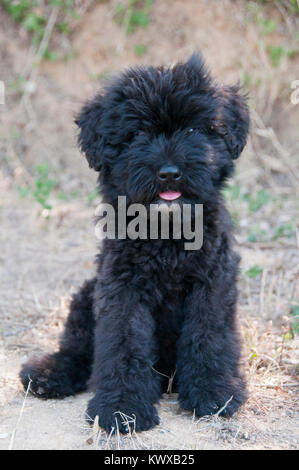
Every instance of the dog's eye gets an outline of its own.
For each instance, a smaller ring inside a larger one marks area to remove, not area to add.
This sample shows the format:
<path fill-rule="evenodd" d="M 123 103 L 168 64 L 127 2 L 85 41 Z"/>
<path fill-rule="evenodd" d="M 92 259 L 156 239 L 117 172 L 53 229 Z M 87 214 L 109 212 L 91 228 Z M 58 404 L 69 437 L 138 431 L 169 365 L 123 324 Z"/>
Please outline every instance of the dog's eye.
<path fill-rule="evenodd" d="M 197 131 L 199 129 L 195 128 L 189 128 L 187 131 L 188 134 L 191 134 Z"/>
<path fill-rule="evenodd" d="M 134 138 L 142 135 L 145 135 L 145 132 L 140 130 L 135 130 L 137 131 L 131 131 L 127 136 L 126 142 L 127 140 L 127 142 L 131 142 Z"/>
<path fill-rule="evenodd" d="M 221 136 L 225 136 L 227 132 L 225 124 L 221 122 L 216 122 L 218 123 L 213 123 L 209 124 L 208 131 L 211 134 L 217 134 Z"/>
<path fill-rule="evenodd" d="M 132 131 L 131 138 L 142 136 L 145 136 L 146 134 L 146 132 L 142 130 L 137 130 L 133 132 Z"/>

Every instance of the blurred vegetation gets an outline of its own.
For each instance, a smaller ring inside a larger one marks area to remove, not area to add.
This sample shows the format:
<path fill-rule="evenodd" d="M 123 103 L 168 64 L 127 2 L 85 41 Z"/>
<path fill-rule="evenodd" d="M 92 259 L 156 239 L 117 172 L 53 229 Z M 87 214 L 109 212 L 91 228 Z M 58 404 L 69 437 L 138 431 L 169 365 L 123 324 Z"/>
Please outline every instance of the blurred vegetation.
<path fill-rule="evenodd" d="M 284 20 L 284 15 L 295 16 L 299 15 L 299 8 L 297 0 L 261 0 L 259 1 L 249 1 L 247 7 L 247 14 L 244 19 L 244 24 L 250 21 L 255 22 L 258 26 L 261 36 L 260 41 L 260 45 L 265 47 L 269 58 L 270 64 L 274 67 L 278 67 L 283 56 L 284 57 L 293 58 L 299 53 L 298 44 L 294 47 L 287 42 L 283 44 L 277 42 L 276 34 L 279 29 L 280 23 L 279 19 L 269 17 L 270 13 L 267 7 L 269 6 L 276 5 L 281 13 L 281 20 Z M 294 31 L 293 41 L 298 43 L 299 37 Z"/>
<path fill-rule="evenodd" d="M 59 179 L 54 176 L 54 171 L 47 162 L 42 162 L 34 167 L 32 181 L 30 185 L 22 186 L 17 186 L 17 191 L 22 199 L 27 198 L 36 203 L 38 210 L 37 215 L 49 218 L 51 214 L 51 211 L 59 201 L 70 202 L 76 198 L 81 196 L 79 189 L 74 189 L 70 191 L 62 190 Z M 86 204 L 89 206 L 94 205 L 97 200 L 98 202 L 99 196 L 98 191 L 95 189 L 86 194 Z"/>
<path fill-rule="evenodd" d="M 70 34 L 71 29 L 70 24 L 71 20 L 78 19 L 79 17 L 75 4 L 75 0 L 50 0 L 46 1 L 32 0 L 1 0 L 1 2 L 8 13 L 14 22 L 21 24 L 22 27 L 32 35 L 32 42 L 37 45 L 42 39 L 44 35 L 48 19 L 51 9 L 55 7 L 59 9 L 59 15 L 57 20 L 55 23 L 55 29 L 57 34 Z M 57 54 L 49 49 L 45 49 L 43 56 L 44 59 L 55 60 L 57 59 Z"/>
<path fill-rule="evenodd" d="M 47 163 L 42 163 L 42 164 L 35 166 L 35 178 L 36 178 L 32 187 L 28 186 L 24 187 L 18 187 L 19 194 L 22 198 L 30 196 L 37 202 L 40 204 L 43 209 L 51 210 L 52 208 L 51 204 L 49 203 L 49 199 L 51 195 L 52 191 L 57 185 L 57 181 L 51 178 L 49 174 L 50 172 L 49 167 Z"/>
<path fill-rule="evenodd" d="M 153 0 L 127 0 L 129 1 L 124 1 L 117 4 L 115 16 L 115 20 L 122 25 L 126 33 L 131 33 L 135 31 L 136 27 L 140 26 L 144 28 L 148 26 L 149 22 L 149 13 L 152 6 Z"/>
<path fill-rule="evenodd" d="M 38 44 L 43 37 L 51 9 L 55 7 L 59 8 L 59 14 L 55 26 L 55 34 L 70 35 L 75 20 L 80 19 L 80 3 L 85 3 L 74 0 L 0 0 L 5 9 L 13 21 L 18 23 L 31 34 L 33 43 Z M 298 55 L 298 45 L 278 44 L 275 35 L 279 28 L 279 21 L 269 16 L 268 7 L 275 4 L 281 8 L 282 16 L 284 11 L 291 16 L 298 16 L 299 8 L 297 0 L 254 0 L 244 2 L 246 6 L 246 13 L 243 20 L 244 25 L 251 21 L 255 22 L 259 28 L 261 36 L 261 45 L 265 42 L 270 64 L 274 67 L 279 67 L 282 57 L 293 58 Z M 145 28 L 150 24 L 150 13 L 153 6 L 154 0 L 122 0 L 116 4 L 114 14 L 114 21 L 122 27 L 125 34 L 133 34 L 138 27 Z M 54 61 L 59 59 L 59 55 L 49 47 L 44 51 L 43 58 Z M 137 56 L 141 57 L 148 51 L 144 44 L 135 44 L 134 49 Z M 245 87 L 250 84 L 251 79 L 248 74 L 244 79 Z M 298 33 L 294 37 L 294 41 L 298 43 L 299 37 Z M 90 3 L 101 3 L 103 0 L 95 0 Z"/>
<path fill-rule="evenodd" d="M 59 8 L 59 18 L 55 23 L 55 33 L 68 35 L 71 33 L 73 21 L 80 18 L 76 0 L 49 0 L 45 1 L 37 0 L 0 0 L 5 9 L 13 21 L 19 24 L 32 35 L 32 43 L 37 44 L 40 42 L 44 35 L 51 8 L 55 7 Z M 137 27 L 146 28 L 150 22 L 149 14 L 154 0 L 126 0 L 116 4 L 114 19 L 124 30 L 126 34 L 133 33 Z M 58 54 L 48 48 L 44 53 L 43 58 L 54 61 L 58 59 Z M 135 51 L 137 56 L 142 56 L 146 51 L 146 47 L 141 44 L 135 44 Z M 99 4 L 103 0 L 97 0 Z"/>
<path fill-rule="evenodd" d="M 297 334 L 299 334 L 299 306 L 297 302 L 295 301 L 293 301 L 291 306 L 290 313 L 291 320 L 290 325 L 290 334 L 292 338 Z"/>

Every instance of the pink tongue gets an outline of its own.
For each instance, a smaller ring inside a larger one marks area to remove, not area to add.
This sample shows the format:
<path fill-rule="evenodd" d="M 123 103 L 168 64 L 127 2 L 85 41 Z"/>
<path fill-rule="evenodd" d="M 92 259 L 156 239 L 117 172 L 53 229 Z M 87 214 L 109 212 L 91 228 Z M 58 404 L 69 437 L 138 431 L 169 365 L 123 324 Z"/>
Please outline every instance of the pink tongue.
<path fill-rule="evenodd" d="M 160 192 L 159 196 L 161 199 L 168 200 L 174 200 L 180 197 L 182 194 L 181 192 L 169 191 L 161 193 Z"/>

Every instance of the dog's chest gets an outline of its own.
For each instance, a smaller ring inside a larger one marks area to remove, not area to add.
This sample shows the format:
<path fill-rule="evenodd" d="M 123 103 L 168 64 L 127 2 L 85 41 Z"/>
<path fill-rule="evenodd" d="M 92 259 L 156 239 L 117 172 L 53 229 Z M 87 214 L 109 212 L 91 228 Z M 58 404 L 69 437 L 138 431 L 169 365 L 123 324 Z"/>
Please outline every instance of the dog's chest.
<path fill-rule="evenodd" d="M 151 281 L 154 282 L 164 295 L 169 295 L 172 293 L 176 296 L 185 291 L 187 287 L 190 270 L 190 256 L 186 251 L 182 250 L 179 244 L 171 243 L 158 243 L 158 249 L 153 249 L 151 253 L 148 256 L 148 266 L 150 270 Z"/>

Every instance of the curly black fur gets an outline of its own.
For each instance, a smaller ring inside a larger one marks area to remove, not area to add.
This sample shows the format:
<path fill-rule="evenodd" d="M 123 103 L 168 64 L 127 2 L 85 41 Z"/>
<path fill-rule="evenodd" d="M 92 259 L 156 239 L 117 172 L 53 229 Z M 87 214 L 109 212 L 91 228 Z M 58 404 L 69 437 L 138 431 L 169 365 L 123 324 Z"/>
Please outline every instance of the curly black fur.
<path fill-rule="evenodd" d="M 168 376 L 176 371 L 174 387 L 178 392 L 181 406 L 199 416 L 216 413 L 227 403 L 221 414 L 232 415 L 246 399 L 245 381 L 239 370 L 240 342 L 235 320 L 237 293 L 237 274 L 239 258 L 232 250 L 232 223 L 221 199 L 221 190 L 226 180 L 233 172 L 233 162 L 245 147 L 249 126 L 249 117 L 245 99 L 237 87 L 221 86 L 211 80 L 200 55 L 195 54 L 185 63 L 180 63 L 172 68 L 136 68 L 127 71 L 84 107 L 76 120 L 80 130 L 79 144 L 91 167 L 100 172 L 99 185 L 104 201 L 117 207 L 117 196 L 127 196 L 127 205 L 136 202 L 147 205 L 159 202 L 159 193 L 174 190 L 183 193 L 178 203 L 202 203 L 204 207 L 204 228 L 202 249 L 186 252 L 183 240 L 135 240 L 127 239 L 105 240 L 97 260 L 97 276 L 85 284 L 74 298 L 58 352 L 26 364 L 21 371 L 22 382 L 26 388 L 31 378 L 31 392 L 42 398 L 61 398 L 85 390 L 89 383 L 96 393 L 88 405 L 87 416 L 91 422 L 98 414 L 100 425 L 109 432 L 113 427 L 125 432 L 134 425 L 124 421 L 124 415 L 135 418 L 134 428 L 139 431 L 151 428 L 159 422 L 155 404 L 166 390 Z M 175 164 L 183 175 L 178 181 L 164 182 L 157 179 L 157 173 L 165 162 Z"/>

